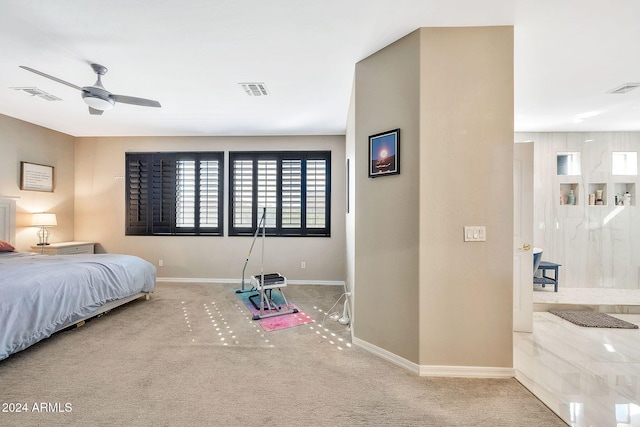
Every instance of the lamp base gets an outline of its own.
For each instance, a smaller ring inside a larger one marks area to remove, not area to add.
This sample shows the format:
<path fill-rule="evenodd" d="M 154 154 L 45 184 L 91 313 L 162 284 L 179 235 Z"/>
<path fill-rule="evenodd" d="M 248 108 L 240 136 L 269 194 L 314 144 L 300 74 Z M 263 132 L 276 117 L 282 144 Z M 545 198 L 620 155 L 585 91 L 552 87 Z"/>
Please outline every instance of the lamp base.
<path fill-rule="evenodd" d="M 41 226 L 40 229 L 37 234 L 39 239 L 38 247 L 39 246 L 45 246 L 49 245 L 49 240 L 50 232 L 47 228 L 46 226 Z"/>

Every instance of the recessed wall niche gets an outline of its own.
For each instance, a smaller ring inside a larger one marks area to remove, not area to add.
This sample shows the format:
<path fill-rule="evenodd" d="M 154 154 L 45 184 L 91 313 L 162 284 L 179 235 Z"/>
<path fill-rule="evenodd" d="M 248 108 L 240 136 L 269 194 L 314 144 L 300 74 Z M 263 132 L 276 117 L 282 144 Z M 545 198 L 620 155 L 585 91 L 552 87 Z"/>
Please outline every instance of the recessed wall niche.
<path fill-rule="evenodd" d="M 636 187 L 635 183 L 614 183 L 614 190 L 615 191 L 614 198 L 614 202 L 616 206 L 635 206 L 636 194 Z"/>
<path fill-rule="evenodd" d="M 579 183 L 560 183 L 560 205 L 579 205 Z M 573 194 L 573 197 L 570 195 Z"/>
<path fill-rule="evenodd" d="M 607 183 L 589 183 L 588 186 L 588 201 L 589 205 L 603 205 L 601 206 L 607 205 Z"/>
<path fill-rule="evenodd" d="M 581 175 L 581 152 L 557 152 L 557 175 Z"/>

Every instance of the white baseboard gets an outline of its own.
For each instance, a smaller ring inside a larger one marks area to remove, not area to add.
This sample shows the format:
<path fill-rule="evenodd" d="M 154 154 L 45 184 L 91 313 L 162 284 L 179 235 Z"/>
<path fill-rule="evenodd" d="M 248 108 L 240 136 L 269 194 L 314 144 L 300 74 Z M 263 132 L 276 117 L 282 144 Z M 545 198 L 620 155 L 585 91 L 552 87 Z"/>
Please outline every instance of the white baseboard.
<path fill-rule="evenodd" d="M 188 283 L 199 283 L 232 284 L 241 285 L 241 279 L 217 278 L 187 278 L 165 277 L 157 277 L 155 282 L 165 282 Z M 293 285 L 317 285 L 340 286 L 344 287 L 346 282 L 342 281 L 311 280 L 293 280 L 287 279 L 287 283 Z M 245 286 L 250 282 L 250 278 L 245 278 Z"/>
<path fill-rule="evenodd" d="M 491 367 L 459 366 L 445 366 L 419 365 L 386 350 L 376 346 L 356 337 L 353 337 L 353 344 L 364 349 L 377 356 L 420 376 L 456 377 L 479 378 L 510 378 L 515 377 L 516 373 L 515 369 L 511 368 Z"/>
<path fill-rule="evenodd" d="M 514 378 L 516 374 L 515 368 L 489 367 L 463 366 L 440 366 L 420 365 L 420 376 L 458 377 L 473 378 Z"/>
<path fill-rule="evenodd" d="M 365 341 L 356 337 L 353 337 L 352 341 L 354 345 L 358 346 L 371 353 L 379 357 L 392 363 L 416 374 L 420 374 L 420 366 L 406 359 L 396 355 L 386 350 Z"/>

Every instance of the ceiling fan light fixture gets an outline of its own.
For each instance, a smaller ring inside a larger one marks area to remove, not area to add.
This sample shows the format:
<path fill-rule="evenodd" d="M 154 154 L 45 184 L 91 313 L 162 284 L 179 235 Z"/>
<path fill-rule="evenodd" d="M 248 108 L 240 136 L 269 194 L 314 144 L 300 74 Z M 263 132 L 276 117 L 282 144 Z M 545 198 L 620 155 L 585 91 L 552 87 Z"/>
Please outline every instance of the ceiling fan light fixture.
<path fill-rule="evenodd" d="M 90 107 L 94 109 L 102 111 L 112 109 L 115 103 L 112 99 L 108 98 L 106 99 L 95 96 L 88 94 L 83 94 L 83 99 L 86 104 Z"/>

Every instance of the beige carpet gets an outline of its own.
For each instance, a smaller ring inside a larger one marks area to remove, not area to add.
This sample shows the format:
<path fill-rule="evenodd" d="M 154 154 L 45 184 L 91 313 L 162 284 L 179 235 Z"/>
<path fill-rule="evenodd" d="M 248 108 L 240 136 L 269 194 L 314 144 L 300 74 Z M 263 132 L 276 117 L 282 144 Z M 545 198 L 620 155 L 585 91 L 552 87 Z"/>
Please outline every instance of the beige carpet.
<path fill-rule="evenodd" d="M 61 333 L 5 360 L 0 363 L 0 410 L 7 408 L 9 403 L 25 403 L 28 411 L 20 413 L 0 412 L 0 426 L 53 426 L 57 425 L 110 426 L 248 426 L 257 425 L 334 426 L 559 426 L 566 425 L 514 379 L 472 379 L 419 377 L 348 344 L 348 332 L 329 333 L 317 323 L 274 332 L 265 332 L 254 322 L 229 285 L 161 283 L 150 301 L 139 300 L 111 312 L 79 329 Z M 318 286 L 288 286 L 286 294 L 291 301 L 319 322 L 340 295 L 340 287 Z M 43 402 L 51 412 L 34 412 L 33 407 Z M 337 330 L 342 326 L 332 321 L 326 325 Z"/>

